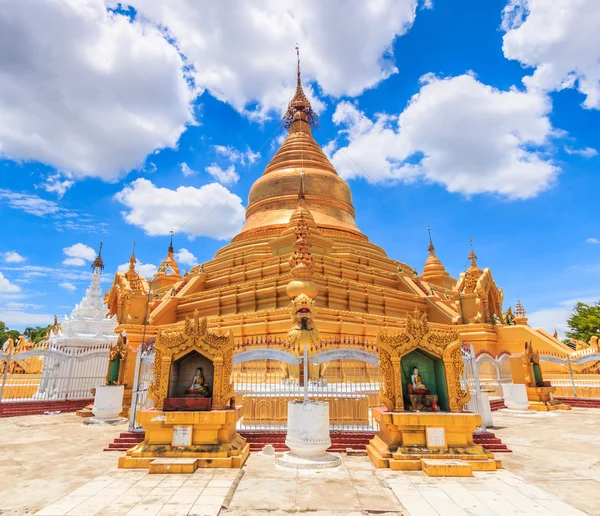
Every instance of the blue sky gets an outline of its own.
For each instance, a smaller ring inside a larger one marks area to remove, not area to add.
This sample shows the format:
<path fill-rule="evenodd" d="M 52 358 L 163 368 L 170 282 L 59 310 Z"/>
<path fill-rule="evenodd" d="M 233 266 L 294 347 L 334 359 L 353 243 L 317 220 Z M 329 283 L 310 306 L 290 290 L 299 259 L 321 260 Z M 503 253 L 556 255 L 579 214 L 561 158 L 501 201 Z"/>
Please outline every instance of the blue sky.
<path fill-rule="evenodd" d="M 421 269 L 427 254 L 427 225 L 431 226 L 437 254 L 454 277 L 466 268 L 470 235 L 481 267 L 489 267 L 505 294 L 505 309 L 520 297 L 533 325 L 562 330 L 574 302 L 600 299 L 600 231 L 597 204 L 600 132 L 600 5 L 594 0 L 477 0 L 420 2 L 413 0 L 324 4 L 320 2 L 224 2 L 205 8 L 190 0 L 175 0 L 166 7 L 158 0 L 132 0 L 125 5 L 107 1 L 8 0 L 0 15 L 0 58 L 0 217 L 4 234 L 0 248 L 0 318 L 13 328 L 50 323 L 53 314 L 69 313 L 89 284 L 91 253 L 102 239 L 106 289 L 118 266 L 126 263 L 134 241 L 143 272 L 151 272 L 166 254 L 170 228 L 185 268 L 208 260 L 240 228 L 249 189 L 274 154 L 284 134 L 279 121 L 295 85 L 295 42 L 300 44 L 304 84 L 319 112 L 320 126 L 313 133 L 352 188 L 359 227 L 391 256 Z"/>

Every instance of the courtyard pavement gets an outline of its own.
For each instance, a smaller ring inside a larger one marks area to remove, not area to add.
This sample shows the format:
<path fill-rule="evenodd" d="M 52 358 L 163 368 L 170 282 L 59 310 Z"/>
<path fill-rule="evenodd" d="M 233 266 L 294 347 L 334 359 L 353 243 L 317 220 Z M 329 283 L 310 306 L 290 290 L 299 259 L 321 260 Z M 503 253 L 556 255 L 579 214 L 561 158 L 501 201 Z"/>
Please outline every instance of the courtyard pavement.
<path fill-rule="evenodd" d="M 344 457 L 340 468 L 319 471 L 291 470 L 274 465 L 272 458 L 253 453 L 242 470 L 198 470 L 194 475 L 149 475 L 143 470 L 117 470 L 118 453 L 101 451 L 124 427 L 86 426 L 73 414 L 29 416 L 0 419 L 0 515 L 38 514 L 55 515 L 182 515 L 187 514 L 228 516 L 310 514 L 315 516 L 380 514 L 401 515 L 567 515 L 600 514 L 600 409 L 575 409 L 571 411 L 540 414 L 494 413 L 495 432 L 515 453 L 498 455 L 507 469 L 488 473 L 475 473 L 474 478 L 430 478 L 420 472 L 396 472 L 374 469 L 366 457 Z"/>

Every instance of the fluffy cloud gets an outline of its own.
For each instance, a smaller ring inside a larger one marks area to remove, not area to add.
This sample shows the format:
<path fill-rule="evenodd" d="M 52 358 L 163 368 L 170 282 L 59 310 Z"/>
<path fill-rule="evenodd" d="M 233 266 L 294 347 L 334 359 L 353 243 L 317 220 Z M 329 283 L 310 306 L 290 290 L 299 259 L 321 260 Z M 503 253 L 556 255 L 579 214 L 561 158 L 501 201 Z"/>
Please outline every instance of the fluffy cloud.
<path fill-rule="evenodd" d="M 149 235 L 167 235 L 172 231 L 185 233 L 191 237 L 206 236 L 218 239 L 226 239 L 235 235 L 243 225 L 245 212 L 241 198 L 231 192 L 222 185 L 215 183 L 208 184 L 198 188 L 181 186 L 174 190 L 157 187 L 149 180 L 140 177 L 115 195 L 116 199 L 128 208 L 122 213 L 126 222 L 141 228 Z"/>
<path fill-rule="evenodd" d="M 86 262 L 90 262 L 94 260 L 96 256 L 96 251 L 91 247 L 81 243 L 77 243 L 69 247 L 63 248 L 63 253 L 68 257 L 62 263 L 65 265 L 78 266 L 82 266 L 86 264 Z"/>
<path fill-rule="evenodd" d="M 53 316 L 49 314 L 32 313 L 16 310 L 2 310 L 2 320 L 9 328 L 23 331 L 28 326 L 46 326 L 52 323 Z"/>
<path fill-rule="evenodd" d="M 147 263 L 143 263 L 139 261 L 136 264 L 136 270 L 138 274 L 147 278 L 152 278 L 156 273 L 158 269 L 156 265 Z M 118 272 L 126 272 L 129 268 L 129 263 L 125 263 L 118 266 Z"/>
<path fill-rule="evenodd" d="M 70 291 L 76 291 L 77 289 L 77 288 L 73 283 L 69 282 L 63 282 L 59 284 L 60 287 Z"/>
<path fill-rule="evenodd" d="M 4 260 L 5 262 L 10 263 L 20 263 L 26 260 L 27 259 L 14 251 L 9 251 L 4 253 L 3 252 Z"/>
<path fill-rule="evenodd" d="M 580 149 L 576 149 L 566 146 L 565 147 L 565 152 L 570 155 L 577 155 L 588 159 L 594 157 L 598 155 L 598 151 L 593 148 L 587 147 Z"/>
<path fill-rule="evenodd" d="M 20 287 L 19 286 L 12 283 L 0 272 L 0 292 L 5 293 L 15 293 L 20 291 Z"/>
<path fill-rule="evenodd" d="M 183 59 L 159 29 L 148 23 L 108 10 L 102 0 L 4 0 L 0 12 L 0 118 L 0 156 L 17 161 L 40 161 L 77 177 L 90 176 L 112 179 L 142 164 L 147 154 L 156 149 L 175 146 L 186 125 L 194 121 L 190 103 L 198 95 L 185 76 Z M 58 193 L 68 186 L 63 182 L 51 181 L 47 187 Z"/>
<path fill-rule="evenodd" d="M 175 255 L 176 261 L 180 264 L 194 266 L 198 264 L 198 261 L 195 255 L 186 249 L 182 247 Z"/>
<path fill-rule="evenodd" d="M 62 176 L 58 172 L 57 174 L 53 174 L 47 177 L 45 181 L 41 186 L 44 190 L 50 193 L 56 193 L 59 198 L 63 197 L 67 190 L 76 183 L 72 180 L 66 179 L 62 180 Z"/>
<path fill-rule="evenodd" d="M 231 185 L 236 183 L 239 179 L 239 174 L 235 170 L 235 166 L 231 165 L 225 169 L 214 163 L 211 164 L 204 169 L 215 179 L 221 183 L 225 185 Z"/>
<path fill-rule="evenodd" d="M 317 81 L 324 95 L 340 96 L 345 95 L 356 96 L 397 72 L 391 50 L 395 37 L 406 33 L 414 22 L 418 0 L 350 0 L 338 2 L 279 0 L 230 0 L 208 3 L 191 0 L 127 0 L 140 15 L 165 28 L 192 65 L 194 78 L 198 87 L 208 89 L 217 99 L 230 103 L 237 111 L 263 119 L 271 109 L 282 111 L 292 96 L 295 83 L 293 44 L 301 42 L 303 78 L 305 82 Z M 312 88 L 306 92 L 311 96 Z"/>
<path fill-rule="evenodd" d="M 184 163 L 180 163 L 180 166 L 182 173 L 185 177 L 189 177 L 197 173 L 196 172 L 196 171 L 190 168 L 187 164 L 188 163 L 182 162 Z"/>
<path fill-rule="evenodd" d="M 543 153 L 554 134 L 548 115 L 552 108 L 547 96 L 514 90 L 502 91 L 483 84 L 469 73 L 452 78 L 442 79 L 429 75 L 422 78 L 423 86 L 400 115 L 377 114 L 372 121 L 353 104 L 344 101 L 337 105 L 333 118 L 347 142 L 346 147 L 338 148 L 337 142 L 326 145 L 337 171 L 346 178 L 363 177 L 372 182 L 425 180 L 442 184 L 450 191 L 468 195 L 482 193 L 497 193 L 512 199 L 522 199 L 535 196 L 550 185 L 560 169 Z"/>
<path fill-rule="evenodd" d="M 239 163 L 243 165 L 249 164 L 250 165 L 254 164 L 261 156 L 260 152 L 253 152 L 249 147 L 243 152 L 232 146 L 214 145 L 213 148 L 216 153 L 226 158 L 233 163 Z"/>
<path fill-rule="evenodd" d="M 600 244 L 600 240 L 599 240 L 596 238 L 591 237 L 591 238 L 586 239 L 586 242 L 592 244 Z"/>
<path fill-rule="evenodd" d="M 530 88 L 548 91 L 574 87 L 585 96 L 584 107 L 589 108 L 600 109 L 600 27 L 598 21 L 600 17 L 600 2 L 595 0 L 509 0 L 503 14 L 503 28 L 506 32 L 503 39 L 503 50 L 506 58 L 517 60 L 525 66 L 535 68 L 534 74 L 524 78 L 524 83 Z"/>

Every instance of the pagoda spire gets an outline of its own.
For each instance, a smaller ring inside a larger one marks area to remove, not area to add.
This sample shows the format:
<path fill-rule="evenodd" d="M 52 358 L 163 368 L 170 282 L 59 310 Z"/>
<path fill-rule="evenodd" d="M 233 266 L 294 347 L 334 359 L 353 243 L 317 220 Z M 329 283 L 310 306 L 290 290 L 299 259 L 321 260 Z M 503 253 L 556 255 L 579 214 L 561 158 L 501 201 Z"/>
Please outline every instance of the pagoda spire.
<path fill-rule="evenodd" d="M 289 104 L 286 112 L 283 118 L 284 126 L 289 129 L 294 121 L 299 119 L 303 120 L 312 126 L 316 126 L 318 118 L 303 90 L 302 86 L 300 65 L 299 48 L 298 43 L 295 48 L 297 55 L 297 81 L 295 94 Z"/>
<path fill-rule="evenodd" d="M 474 251 L 473 248 L 472 241 L 472 237 L 470 237 L 470 253 L 468 257 L 471 262 L 471 267 L 472 269 L 476 269 L 478 268 L 477 263 L 477 256 Z"/>
<path fill-rule="evenodd" d="M 99 250 L 96 258 L 92 264 L 91 267 L 94 272 L 98 271 L 99 272 L 103 270 L 104 270 L 104 265 L 101 254 L 103 244 L 101 240 L 99 247 Z"/>
<path fill-rule="evenodd" d="M 131 256 L 129 260 L 129 271 L 127 272 L 135 272 L 135 267 L 137 260 L 135 256 L 135 253 L 136 241 L 134 240 L 132 252 Z"/>
<path fill-rule="evenodd" d="M 429 243 L 428 250 L 430 254 L 430 256 L 434 256 L 435 254 L 435 250 L 434 246 L 432 242 L 431 231 L 431 229 L 428 225 L 427 229 L 429 238 Z"/>
<path fill-rule="evenodd" d="M 168 248 L 168 255 L 171 259 L 172 258 L 174 253 L 173 240 L 173 232 L 171 229 L 170 234 L 170 244 Z"/>

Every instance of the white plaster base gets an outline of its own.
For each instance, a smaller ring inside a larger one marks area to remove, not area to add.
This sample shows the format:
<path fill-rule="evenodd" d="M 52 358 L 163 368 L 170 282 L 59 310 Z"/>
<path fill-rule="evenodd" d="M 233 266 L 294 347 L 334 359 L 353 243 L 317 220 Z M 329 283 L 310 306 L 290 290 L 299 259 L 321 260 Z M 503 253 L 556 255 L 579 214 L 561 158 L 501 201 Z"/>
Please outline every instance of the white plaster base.
<path fill-rule="evenodd" d="M 123 385 L 103 386 L 96 387 L 94 403 L 92 410 L 95 419 L 101 421 L 114 420 L 118 419 L 122 409 L 124 389 Z"/>
<path fill-rule="evenodd" d="M 276 464 L 290 468 L 301 469 L 318 469 L 333 468 L 339 466 L 341 463 L 341 457 L 327 453 L 318 457 L 299 457 L 295 456 L 290 452 L 285 452 L 283 455 L 275 459 Z"/>
<path fill-rule="evenodd" d="M 507 408 L 512 410 L 527 411 L 529 407 L 529 399 L 528 401 L 526 386 L 522 384 L 502 384 L 504 402 Z"/>
<path fill-rule="evenodd" d="M 288 404 L 288 428 L 285 443 L 293 456 L 310 458 L 324 456 L 331 443 L 329 428 L 329 404 L 325 402 L 309 401 L 305 402 L 291 401 Z"/>
<path fill-rule="evenodd" d="M 124 423 L 128 421 L 128 419 L 123 417 L 119 417 L 114 419 L 100 419 L 93 417 L 88 417 L 83 420 L 84 425 L 111 425 L 113 426 Z"/>

